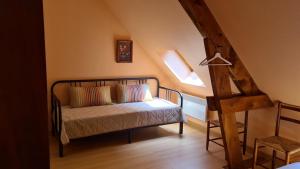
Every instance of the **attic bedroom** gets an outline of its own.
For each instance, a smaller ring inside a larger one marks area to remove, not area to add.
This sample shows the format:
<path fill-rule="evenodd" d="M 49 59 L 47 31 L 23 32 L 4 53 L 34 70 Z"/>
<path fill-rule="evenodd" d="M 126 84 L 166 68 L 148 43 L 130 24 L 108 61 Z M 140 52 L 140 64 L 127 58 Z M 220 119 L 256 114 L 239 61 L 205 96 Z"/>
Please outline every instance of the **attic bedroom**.
<path fill-rule="evenodd" d="M 7 169 L 223 169 L 276 169 L 300 169 L 300 88 L 299 67 L 300 57 L 297 51 L 300 40 L 300 2 L 295 0 L 281 1 L 243 1 L 229 0 L 225 2 L 213 0 L 28 0 L 4 0 L 0 3 L 1 31 L 1 70 L 2 80 L 0 93 L 1 97 L 1 109 L 0 128 L 3 134 L 0 140 L 0 168 Z"/>

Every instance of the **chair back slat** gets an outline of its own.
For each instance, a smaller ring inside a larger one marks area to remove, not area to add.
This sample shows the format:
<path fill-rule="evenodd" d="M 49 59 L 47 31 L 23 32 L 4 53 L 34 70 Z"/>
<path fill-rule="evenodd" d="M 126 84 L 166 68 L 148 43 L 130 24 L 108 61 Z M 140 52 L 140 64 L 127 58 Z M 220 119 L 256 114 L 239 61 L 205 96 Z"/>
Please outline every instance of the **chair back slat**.
<path fill-rule="evenodd" d="M 280 121 L 282 120 L 290 122 L 297 124 L 300 124 L 300 120 L 299 120 L 292 118 L 284 116 L 282 116 L 282 109 L 290 110 L 293 111 L 300 112 L 300 106 L 293 105 L 281 102 L 279 102 L 278 107 L 277 121 L 276 126 L 275 136 L 279 136 L 280 126 Z"/>
<path fill-rule="evenodd" d="M 295 111 L 300 112 L 300 107 L 298 106 L 293 105 L 284 103 L 282 103 L 281 107 L 282 109 L 286 109 Z"/>
<path fill-rule="evenodd" d="M 300 120 L 289 118 L 290 117 L 281 116 L 281 118 L 280 116 L 281 120 L 292 122 L 298 124 L 300 124 Z"/>

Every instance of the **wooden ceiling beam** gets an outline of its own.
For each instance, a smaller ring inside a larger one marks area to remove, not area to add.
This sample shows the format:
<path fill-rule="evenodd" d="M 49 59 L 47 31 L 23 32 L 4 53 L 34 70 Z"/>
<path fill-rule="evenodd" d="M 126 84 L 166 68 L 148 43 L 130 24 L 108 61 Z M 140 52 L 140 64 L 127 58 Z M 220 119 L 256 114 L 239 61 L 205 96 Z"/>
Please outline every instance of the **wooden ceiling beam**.
<path fill-rule="evenodd" d="M 232 47 L 230 47 L 229 56 L 228 60 L 232 63 L 232 66 L 228 67 L 230 75 L 234 83 L 241 93 L 247 95 L 256 95 L 263 94 L 259 89 L 256 84 L 255 82 L 240 59 L 235 51 Z"/>
<path fill-rule="evenodd" d="M 222 56 L 230 61 L 233 65 L 227 68 L 233 81 L 237 87 L 240 91 L 242 93 L 246 95 L 256 95 L 261 93 L 251 76 L 245 67 L 230 43 L 227 39 L 221 28 L 207 6 L 203 0 L 179 0 L 179 1 L 196 26 L 199 31 L 204 38 L 209 38 L 214 45 L 215 49 L 219 46 L 221 46 L 223 51 Z"/>
<path fill-rule="evenodd" d="M 231 97 L 232 94 L 228 69 L 224 66 L 216 66 L 212 67 L 209 67 L 209 71 L 212 83 L 213 93 L 214 91 L 214 97 L 215 107 L 218 111 L 218 115 L 220 123 L 224 146 L 225 150 L 225 154 L 229 163 L 227 165 L 240 168 L 243 168 L 243 164 L 242 153 L 239 145 L 240 143 L 238 135 L 238 130 L 236 126 L 236 118 L 234 113 L 223 113 L 222 110 L 221 105 L 219 101 L 220 98 L 224 98 Z M 214 45 L 210 39 L 205 37 L 204 41 L 207 57 L 213 57 L 214 53 Z"/>
<path fill-rule="evenodd" d="M 223 113 L 232 113 L 239 112 L 247 110 L 252 110 L 266 107 L 270 107 L 274 105 L 273 104 L 268 96 L 269 95 L 262 94 L 261 95 L 251 96 L 246 96 L 236 95 L 232 97 L 228 98 L 220 99 L 220 103 L 222 108 Z M 209 111 L 217 111 L 216 105 L 216 101 L 214 96 L 208 96 L 207 98 L 206 96 L 208 108 Z"/>
<path fill-rule="evenodd" d="M 231 62 L 233 66 L 209 66 L 209 70 L 214 97 L 214 99 L 208 98 L 209 109 L 217 109 L 220 122 L 222 135 L 223 140 L 228 163 L 228 168 L 233 169 L 243 169 L 248 168 L 244 165 L 240 147 L 240 143 L 237 130 L 235 112 L 240 111 L 267 106 L 272 106 L 271 101 L 268 96 L 263 94 L 259 89 L 251 76 L 221 29 L 216 20 L 204 1 L 205 0 L 179 0 L 179 1 L 194 23 L 204 38 L 204 41 L 207 59 L 210 59 L 214 56 L 216 52 L 220 52 L 221 56 Z M 243 97 L 232 96 L 230 79 L 231 78 Z"/>
<path fill-rule="evenodd" d="M 216 102 L 215 97 L 213 96 L 208 96 L 206 97 L 207 103 L 207 107 L 209 111 L 217 111 Z"/>
<path fill-rule="evenodd" d="M 260 108 L 273 106 L 273 104 L 270 100 L 268 96 L 263 94 L 264 95 L 250 96 L 242 96 L 224 99 L 221 99 L 220 102 L 222 109 L 223 113 L 230 113 L 239 112 L 247 110 L 251 110 Z"/>

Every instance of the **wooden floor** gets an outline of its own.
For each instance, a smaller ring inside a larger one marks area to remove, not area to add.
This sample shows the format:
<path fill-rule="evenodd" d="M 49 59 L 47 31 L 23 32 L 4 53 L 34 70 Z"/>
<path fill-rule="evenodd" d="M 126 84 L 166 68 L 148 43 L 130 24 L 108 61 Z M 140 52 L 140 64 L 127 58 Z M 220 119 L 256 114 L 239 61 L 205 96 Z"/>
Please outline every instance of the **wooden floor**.
<path fill-rule="evenodd" d="M 205 150 L 205 143 L 206 137 L 205 132 L 185 125 L 184 128 L 184 133 L 181 138 L 178 134 L 178 124 L 173 124 L 169 125 L 136 130 L 134 134 L 133 138 L 133 143 L 127 145 L 127 137 L 126 133 L 117 133 L 99 136 L 76 140 L 65 147 L 65 157 L 61 158 L 58 157 L 56 140 L 51 137 L 51 168 L 54 169 L 135 169 L 220 169 L 227 163 L 224 159 L 224 152 L 221 147 L 212 144 L 210 153 Z"/>
<path fill-rule="evenodd" d="M 70 144 L 65 147 L 65 157 L 61 158 L 58 157 L 57 142 L 52 136 L 50 139 L 50 145 L 51 169 L 221 169 L 226 165 L 226 161 L 224 159 L 224 152 L 222 148 L 214 144 L 210 144 L 210 150 L 208 153 L 205 148 L 206 134 L 205 129 L 197 125 L 193 125 L 193 127 L 186 125 L 184 127 L 184 132 L 183 136 L 178 136 L 178 124 L 173 124 L 164 126 L 141 129 L 135 131 L 133 137 L 133 143 L 129 144 L 127 142 L 127 134 L 123 132 L 109 134 L 75 140 Z M 244 157 L 247 159 L 252 155 L 248 154 Z M 264 169 L 261 167 L 257 166 L 257 169 Z"/>

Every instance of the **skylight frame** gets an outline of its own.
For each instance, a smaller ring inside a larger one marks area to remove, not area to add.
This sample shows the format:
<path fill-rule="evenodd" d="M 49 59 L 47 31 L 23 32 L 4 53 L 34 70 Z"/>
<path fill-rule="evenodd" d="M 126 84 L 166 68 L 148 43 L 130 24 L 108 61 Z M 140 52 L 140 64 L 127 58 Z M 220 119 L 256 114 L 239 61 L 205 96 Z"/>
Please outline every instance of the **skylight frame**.
<path fill-rule="evenodd" d="M 175 77 L 182 83 L 195 86 L 204 87 L 205 87 L 205 85 L 203 81 L 201 79 L 191 67 L 188 63 L 177 51 L 173 50 L 169 50 L 165 52 L 163 58 L 165 64 Z M 180 68 L 183 71 L 185 72 L 180 72 Z"/>

